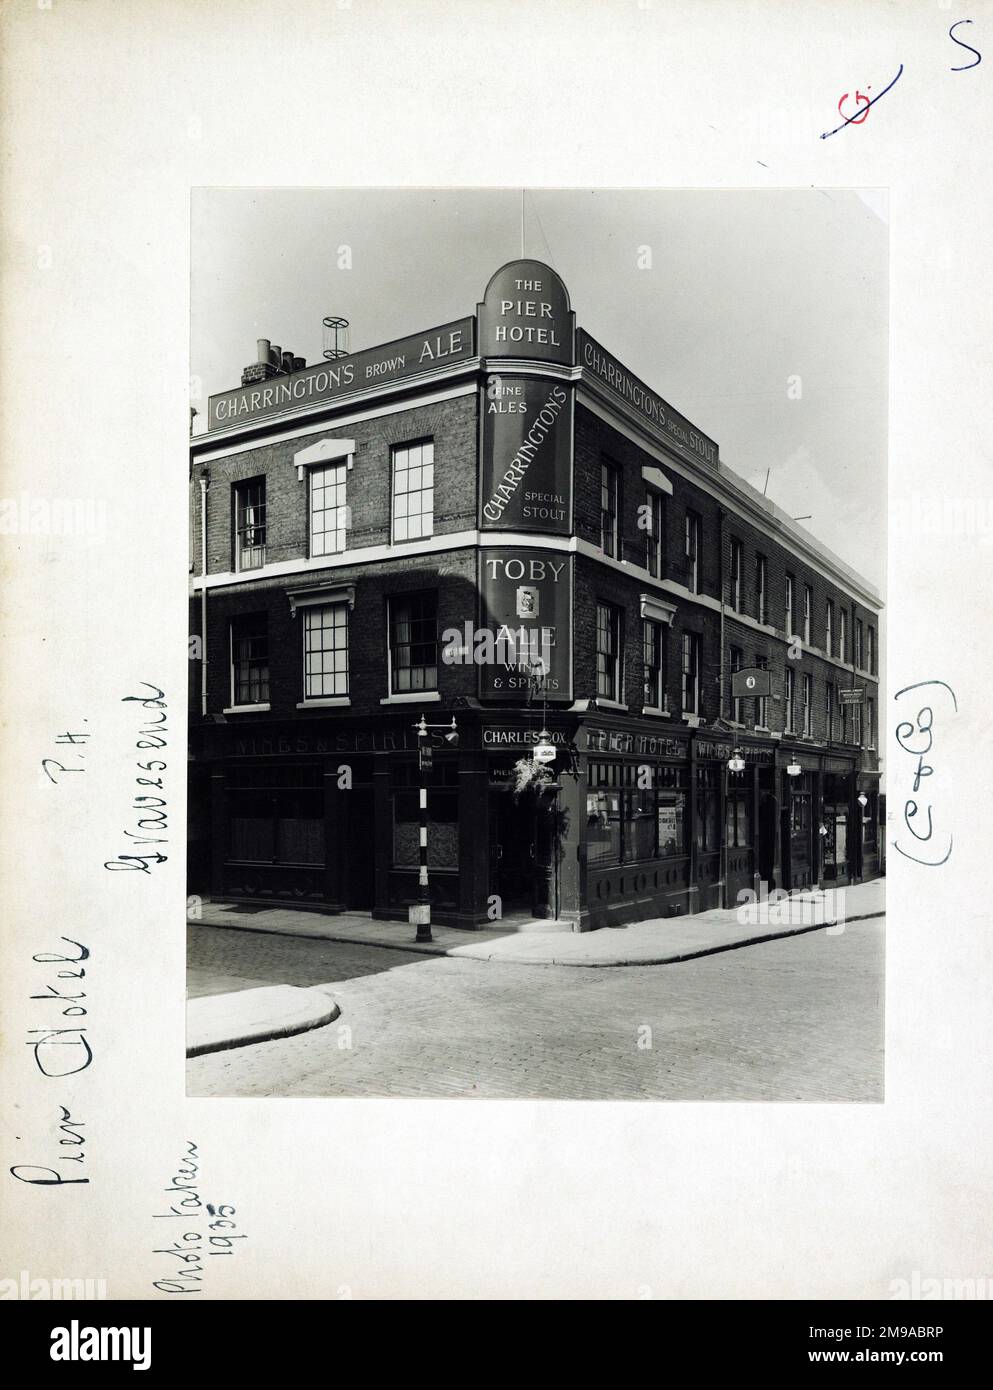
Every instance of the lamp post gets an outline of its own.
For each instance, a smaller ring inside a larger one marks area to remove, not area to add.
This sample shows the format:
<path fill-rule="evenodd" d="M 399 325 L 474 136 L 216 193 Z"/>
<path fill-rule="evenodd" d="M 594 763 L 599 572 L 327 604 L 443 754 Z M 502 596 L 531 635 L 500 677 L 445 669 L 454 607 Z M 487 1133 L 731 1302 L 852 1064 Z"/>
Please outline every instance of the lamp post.
<path fill-rule="evenodd" d="M 728 819 L 727 810 L 729 803 L 729 774 L 738 775 L 745 771 L 746 763 L 741 748 L 735 747 L 725 766 L 724 779 L 724 800 L 723 810 L 724 824 L 722 828 L 723 863 L 723 905 L 725 909 L 730 907 L 729 894 Z"/>
<path fill-rule="evenodd" d="M 423 713 L 415 727 L 418 739 L 419 798 L 419 848 L 418 901 L 409 907 L 409 923 L 416 926 L 415 942 L 426 943 L 432 941 L 428 867 L 427 771 L 433 766 L 433 739 L 453 747 L 458 745 L 459 736 L 454 715 L 450 725 L 439 724 L 433 725 L 426 724 Z"/>

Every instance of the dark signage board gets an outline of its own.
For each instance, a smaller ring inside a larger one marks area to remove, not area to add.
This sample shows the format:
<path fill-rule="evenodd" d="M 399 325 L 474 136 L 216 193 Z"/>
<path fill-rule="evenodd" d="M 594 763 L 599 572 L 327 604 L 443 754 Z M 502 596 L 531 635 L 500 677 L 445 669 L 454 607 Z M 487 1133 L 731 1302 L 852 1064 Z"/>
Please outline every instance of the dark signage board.
<path fill-rule="evenodd" d="M 526 701 L 530 691 L 535 701 L 572 701 L 572 557 L 566 553 L 530 548 L 484 548 L 479 552 L 480 630 L 486 635 L 486 647 L 477 652 L 480 699 L 496 701 Z"/>
<path fill-rule="evenodd" d="M 582 329 L 577 336 L 578 360 L 584 375 L 603 382 L 614 394 L 629 405 L 667 442 L 674 444 L 691 457 L 716 467 L 719 460 L 719 446 L 698 430 L 684 417 L 631 373 Z"/>
<path fill-rule="evenodd" d="M 748 697 L 753 698 L 767 697 L 771 695 L 771 672 L 759 668 L 743 668 L 731 674 L 731 693 L 734 698 Z"/>
<path fill-rule="evenodd" d="M 478 309 L 479 335 L 478 351 L 481 357 L 518 357 L 572 365 L 574 361 L 574 316 L 571 310 L 568 292 L 558 274 L 542 262 L 523 259 L 505 264 L 491 278 Z"/>
<path fill-rule="evenodd" d="M 473 333 L 474 319 L 468 317 L 431 330 L 269 380 L 211 396 L 208 405 L 208 430 L 218 429 L 342 396 L 378 385 L 397 381 L 437 367 L 470 359 L 474 352 Z"/>
<path fill-rule="evenodd" d="M 839 689 L 838 693 L 840 701 L 842 705 L 854 705 L 863 703 L 863 689 L 859 688 L 857 689 Z"/>
<path fill-rule="evenodd" d="M 482 391 L 480 406 L 482 425 L 480 476 L 480 528 L 567 535 L 572 527 L 573 389 L 570 384 L 548 379 L 509 374 L 489 376 Z"/>

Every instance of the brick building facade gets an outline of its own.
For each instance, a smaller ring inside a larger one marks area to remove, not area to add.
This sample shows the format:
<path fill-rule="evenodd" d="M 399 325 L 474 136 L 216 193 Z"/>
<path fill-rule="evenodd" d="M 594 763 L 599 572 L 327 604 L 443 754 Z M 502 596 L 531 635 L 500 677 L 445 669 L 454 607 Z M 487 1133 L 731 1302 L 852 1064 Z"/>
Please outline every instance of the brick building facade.
<path fill-rule="evenodd" d="M 498 270 L 472 318 L 314 368 L 263 343 L 241 386 L 210 400 L 209 430 L 191 441 L 192 630 L 204 643 L 191 680 L 190 891 L 404 919 L 417 896 L 418 720 L 458 729 L 458 745 L 440 744 L 427 778 L 431 897 L 435 919 L 470 928 L 517 914 L 558 918 L 580 929 L 731 904 L 742 889 L 844 884 L 879 873 L 877 715 L 879 600 L 868 584 L 719 461 L 719 449 L 582 332 L 577 332 L 565 288 L 550 268 L 528 260 Z M 511 784 L 539 741 L 556 749 L 545 775 L 518 796 Z M 481 665 L 470 659 L 476 634 L 513 638 L 519 627 L 523 642 Z M 768 670 L 768 696 L 735 695 L 733 674 Z"/>

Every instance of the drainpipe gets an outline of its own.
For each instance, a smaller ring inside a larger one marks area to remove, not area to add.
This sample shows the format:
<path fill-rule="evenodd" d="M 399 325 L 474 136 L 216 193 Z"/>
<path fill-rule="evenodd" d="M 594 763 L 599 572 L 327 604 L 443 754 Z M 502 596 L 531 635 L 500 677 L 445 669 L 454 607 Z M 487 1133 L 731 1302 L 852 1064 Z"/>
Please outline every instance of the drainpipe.
<path fill-rule="evenodd" d="M 207 570 L 207 496 L 209 484 L 209 470 L 204 466 L 200 471 L 201 507 L 201 716 L 205 718 L 207 711 L 207 588 L 206 584 Z"/>

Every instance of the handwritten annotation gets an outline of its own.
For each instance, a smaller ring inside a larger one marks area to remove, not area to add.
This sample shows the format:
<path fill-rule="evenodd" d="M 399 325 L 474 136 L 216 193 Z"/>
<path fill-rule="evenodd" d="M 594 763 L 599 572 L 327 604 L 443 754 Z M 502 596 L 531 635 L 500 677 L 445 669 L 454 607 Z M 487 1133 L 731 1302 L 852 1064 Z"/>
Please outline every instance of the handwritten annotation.
<path fill-rule="evenodd" d="M 900 720 L 894 732 L 901 748 L 917 761 L 913 772 L 912 795 L 905 800 L 903 811 L 903 828 L 912 838 L 905 849 L 896 839 L 892 845 L 901 855 L 924 866 L 937 867 L 948 861 L 952 852 L 953 840 L 952 833 L 947 831 L 947 848 L 942 834 L 932 845 L 934 834 L 932 807 L 930 803 L 925 807 L 926 828 L 920 819 L 921 811 L 917 798 L 924 778 L 934 775 L 934 767 L 924 761 L 930 755 L 934 742 L 934 713 L 931 705 L 923 704 L 913 717 Z M 895 693 L 894 699 L 898 700 L 914 691 L 930 687 L 947 692 L 951 699 L 954 711 L 958 710 L 956 694 L 944 681 L 926 680 L 906 687 Z"/>

